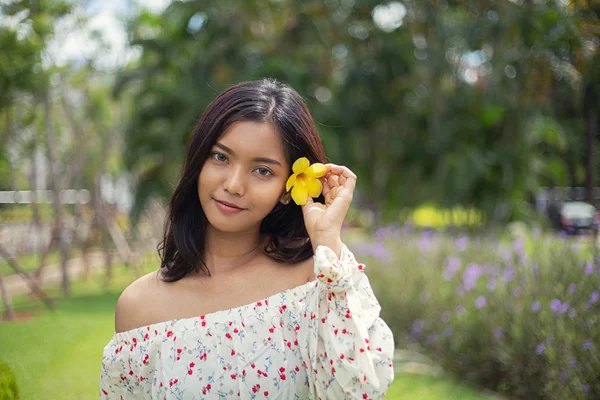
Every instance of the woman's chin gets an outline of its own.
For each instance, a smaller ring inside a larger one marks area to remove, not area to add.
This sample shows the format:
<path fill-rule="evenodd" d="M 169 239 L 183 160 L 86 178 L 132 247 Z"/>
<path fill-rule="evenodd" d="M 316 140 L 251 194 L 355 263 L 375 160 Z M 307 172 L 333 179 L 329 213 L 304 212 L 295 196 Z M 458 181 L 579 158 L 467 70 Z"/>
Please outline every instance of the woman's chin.
<path fill-rule="evenodd" d="M 238 221 L 223 220 L 223 218 L 212 216 L 207 216 L 208 222 L 211 227 L 216 231 L 226 233 L 240 233 L 250 231 L 252 227 L 245 224 L 242 224 Z M 261 226 L 259 224 L 258 228 Z"/>

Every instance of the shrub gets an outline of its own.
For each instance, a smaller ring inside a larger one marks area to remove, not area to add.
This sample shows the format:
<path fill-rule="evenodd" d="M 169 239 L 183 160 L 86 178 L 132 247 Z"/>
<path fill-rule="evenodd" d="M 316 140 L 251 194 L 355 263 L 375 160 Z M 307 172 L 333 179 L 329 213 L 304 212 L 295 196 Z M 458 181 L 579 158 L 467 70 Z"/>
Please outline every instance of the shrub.
<path fill-rule="evenodd" d="M 600 398 L 600 328 L 600 269 L 589 240 L 562 238 L 552 235 L 521 233 L 515 237 L 458 237 L 429 233 L 408 233 L 398 229 L 379 228 L 371 242 L 348 243 L 358 258 L 367 264 L 369 276 L 382 306 L 382 315 L 394 332 L 397 348 L 418 346 L 448 371 L 461 379 L 517 399 L 571 399 Z"/>
<path fill-rule="evenodd" d="M 16 378 L 13 373 L 7 365 L 1 362 L 0 363 L 0 400 L 15 400 L 20 399 L 17 385 Z"/>

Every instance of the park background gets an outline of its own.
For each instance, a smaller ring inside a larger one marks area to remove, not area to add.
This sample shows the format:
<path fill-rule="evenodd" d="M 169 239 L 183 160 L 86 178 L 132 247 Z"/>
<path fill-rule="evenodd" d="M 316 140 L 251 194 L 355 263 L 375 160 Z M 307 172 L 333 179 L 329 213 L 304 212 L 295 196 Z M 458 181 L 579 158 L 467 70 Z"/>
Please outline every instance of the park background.
<path fill-rule="evenodd" d="M 550 201 L 583 200 L 598 206 L 598 126 L 600 83 L 600 0 L 408 0 L 384 2 L 365 0 L 252 0 L 122 1 L 0 0 L 0 316 L 0 399 L 10 399 L 17 390 L 22 399 L 97 399 L 102 349 L 112 336 L 114 306 L 122 289 L 137 277 L 159 267 L 156 249 L 162 230 L 165 203 L 175 184 L 189 134 L 203 110 L 220 91 L 240 81 L 271 77 L 287 82 L 304 97 L 317 123 L 330 161 L 351 167 L 360 178 L 344 234 L 344 240 L 364 264 L 396 340 L 396 378 L 386 398 L 437 399 L 600 399 L 600 265 L 595 234 L 579 235 L 553 231 L 546 214 Z"/>

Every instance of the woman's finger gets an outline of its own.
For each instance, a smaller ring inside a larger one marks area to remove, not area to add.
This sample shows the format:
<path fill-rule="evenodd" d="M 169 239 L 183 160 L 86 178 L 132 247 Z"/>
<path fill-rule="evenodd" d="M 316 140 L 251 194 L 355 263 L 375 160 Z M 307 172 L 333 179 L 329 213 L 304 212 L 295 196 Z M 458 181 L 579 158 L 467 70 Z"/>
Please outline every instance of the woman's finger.
<path fill-rule="evenodd" d="M 336 186 L 329 191 L 325 197 L 325 203 L 327 204 L 331 204 L 331 202 L 335 199 L 337 191 L 337 188 L 340 186 Z"/>
<path fill-rule="evenodd" d="M 356 184 L 357 179 L 355 175 L 354 176 L 348 177 L 345 181 L 343 185 L 344 188 L 348 189 L 351 193 L 354 191 Z"/>
<path fill-rule="evenodd" d="M 337 186 L 335 189 L 334 194 L 334 198 L 338 197 L 342 188 L 342 186 Z"/>
<path fill-rule="evenodd" d="M 338 176 L 334 175 L 332 175 L 327 179 L 328 185 L 329 183 L 330 188 L 333 188 L 339 186 L 339 180 Z"/>
<path fill-rule="evenodd" d="M 355 189 L 357 177 L 351 170 L 346 167 L 330 163 L 324 165 L 327 167 L 327 171 L 325 175 L 326 181 L 329 187 L 326 200 L 330 200 L 331 202 L 338 197 L 342 192 L 342 187 L 350 200 L 353 196 L 353 193 Z"/>
<path fill-rule="evenodd" d="M 327 172 L 336 175 L 341 175 L 346 177 L 347 178 L 352 177 L 356 177 L 356 175 L 348 168 L 344 166 L 340 166 L 335 164 L 326 164 Z"/>
<path fill-rule="evenodd" d="M 322 186 L 323 187 L 322 194 L 325 198 L 329 192 L 330 192 L 331 188 L 328 183 L 326 178 L 321 178 Z"/>

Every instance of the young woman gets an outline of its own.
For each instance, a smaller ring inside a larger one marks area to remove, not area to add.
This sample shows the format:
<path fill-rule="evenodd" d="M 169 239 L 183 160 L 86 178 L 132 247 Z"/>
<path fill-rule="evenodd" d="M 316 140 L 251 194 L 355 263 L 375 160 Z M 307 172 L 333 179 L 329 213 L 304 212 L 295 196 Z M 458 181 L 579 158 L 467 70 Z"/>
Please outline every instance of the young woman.
<path fill-rule="evenodd" d="M 357 176 L 345 167 L 327 163 L 316 127 L 302 98 L 290 87 L 268 79 L 238 84 L 220 94 L 206 109 L 190 138 L 179 182 L 171 198 L 163 241 L 160 246 L 161 269 L 135 281 L 121 294 L 116 307 L 115 334 L 104 350 L 100 392 L 101 399 L 382 399 L 393 378 L 393 334 L 379 316 L 380 308 L 363 269 L 340 238 L 342 225 L 353 196 Z"/>

